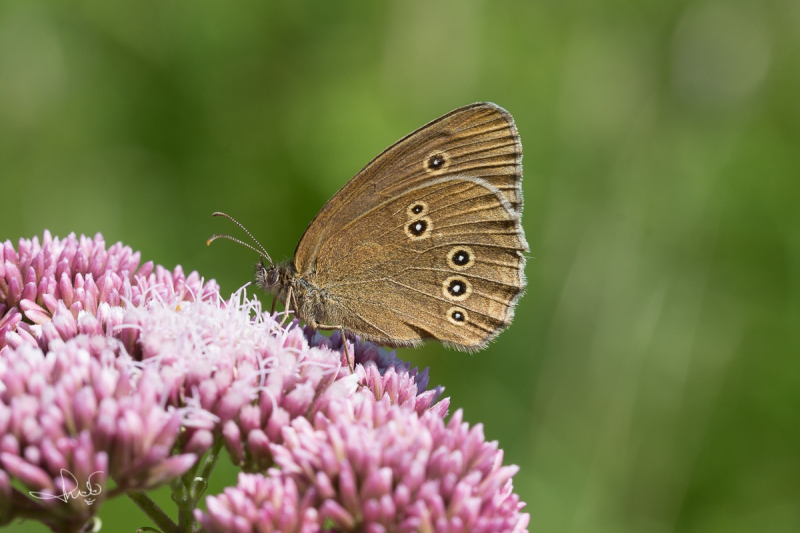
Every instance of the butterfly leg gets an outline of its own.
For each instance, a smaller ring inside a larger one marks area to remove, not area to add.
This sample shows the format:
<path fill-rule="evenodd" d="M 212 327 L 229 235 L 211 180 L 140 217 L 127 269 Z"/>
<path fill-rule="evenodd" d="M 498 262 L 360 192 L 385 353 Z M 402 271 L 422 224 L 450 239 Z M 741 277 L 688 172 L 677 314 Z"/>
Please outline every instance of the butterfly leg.
<path fill-rule="evenodd" d="M 350 369 L 351 373 L 355 373 L 354 362 L 354 357 L 351 359 L 347 345 L 347 340 L 345 336 L 344 330 L 342 326 L 332 326 L 317 324 L 313 324 L 314 329 L 323 330 L 338 330 L 340 333 L 342 341 L 344 353 Z"/>
<path fill-rule="evenodd" d="M 348 345 L 343 328 L 339 326 L 338 330 L 339 329 L 342 340 L 345 357 L 348 362 L 351 371 L 351 375 L 355 373 L 354 363 L 354 354 L 352 360 L 348 352 Z"/>
<path fill-rule="evenodd" d="M 290 286 L 287 292 L 287 298 L 286 296 L 284 315 L 281 321 L 281 325 L 282 327 L 289 316 L 293 297 L 294 299 L 293 288 Z M 296 297 L 294 301 L 296 305 Z M 274 307 L 274 301 L 273 304 Z"/>

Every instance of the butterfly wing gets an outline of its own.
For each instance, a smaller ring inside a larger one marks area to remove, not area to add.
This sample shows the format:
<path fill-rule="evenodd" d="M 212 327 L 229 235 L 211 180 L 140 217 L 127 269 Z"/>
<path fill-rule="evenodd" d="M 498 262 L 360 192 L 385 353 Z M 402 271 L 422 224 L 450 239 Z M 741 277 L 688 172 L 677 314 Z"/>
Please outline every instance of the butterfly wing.
<path fill-rule="evenodd" d="M 524 289 L 525 236 L 519 221 L 522 206 L 521 181 L 521 146 L 510 114 L 492 104 L 475 104 L 455 111 L 427 125 L 386 150 L 331 199 L 308 228 L 296 251 L 295 268 L 325 294 L 324 321 L 385 344 L 412 345 L 429 338 L 466 350 L 480 349 L 511 322 L 515 304 Z"/>

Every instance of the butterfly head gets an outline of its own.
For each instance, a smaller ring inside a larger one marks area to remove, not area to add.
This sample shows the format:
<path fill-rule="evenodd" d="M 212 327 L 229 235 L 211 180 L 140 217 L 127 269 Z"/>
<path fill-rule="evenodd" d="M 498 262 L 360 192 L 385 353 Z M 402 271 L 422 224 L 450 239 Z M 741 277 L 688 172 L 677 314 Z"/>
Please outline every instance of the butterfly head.
<path fill-rule="evenodd" d="M 270 263 L 269 266 L 265 265 L 263 255 L 256 266 L 256 271 L 255 276 L 256 284 L 266 292 L 275 292 L 288 282 L 288 272 L 285 265 L 277 265 Z"/>

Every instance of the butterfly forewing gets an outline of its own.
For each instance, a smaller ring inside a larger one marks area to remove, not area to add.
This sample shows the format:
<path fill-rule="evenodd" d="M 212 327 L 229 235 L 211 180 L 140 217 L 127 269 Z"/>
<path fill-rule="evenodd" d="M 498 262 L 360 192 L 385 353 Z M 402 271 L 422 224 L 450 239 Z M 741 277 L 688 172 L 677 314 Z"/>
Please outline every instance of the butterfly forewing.
<path fill-rule="evenodd" d="M 378 205 L 410 189 L 442 177 L 455 176 L 482 178 L 499 190 L 513 211 L 520 214 L 522 206 L 521 173 L 521 147 L 517 131 L 512 118 L 505 110 L 491 103 L 478 103 L 455 110 L 413 132 L 390 147 L 374 159 L 337 193 L 328 202 L 311 223 L 299 243 L 295 252 L 294 265 L 301 274 L 314 272 L 319 250 L 330 237 L 354 219 Z"/>

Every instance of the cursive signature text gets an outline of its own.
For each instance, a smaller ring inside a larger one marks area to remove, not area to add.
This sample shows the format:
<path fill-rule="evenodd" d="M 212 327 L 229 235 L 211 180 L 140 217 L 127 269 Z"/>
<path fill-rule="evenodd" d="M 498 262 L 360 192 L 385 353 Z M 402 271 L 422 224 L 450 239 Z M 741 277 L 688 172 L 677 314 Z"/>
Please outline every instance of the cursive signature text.
<path fill-rule="evenodd" d="M 92 485 L 91 481 L 94 474 L 102 474 L 102 471 L 96 471 L 89 475 L 86 482 L 86 491 L 80 490 L 79 483 L 73 474 L 65 469 L 61 469 L 61 478 L 62 494 L 52 494 L 45 492 L 28 492 L 33 497 L 39 499 L 57 499 L 67 503 L 70 498 L 76 499 L 82 497 L 87 505 L 91 505 L 96 501 L 96 497 L 101 493 L 102 487 L 98 484 Z M 74 486 L 75 488 L 71 490 L 67 489 L 68 485 L 66 476 L 73 481 L 69 486 Z"/>

